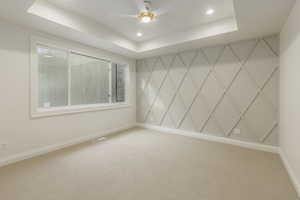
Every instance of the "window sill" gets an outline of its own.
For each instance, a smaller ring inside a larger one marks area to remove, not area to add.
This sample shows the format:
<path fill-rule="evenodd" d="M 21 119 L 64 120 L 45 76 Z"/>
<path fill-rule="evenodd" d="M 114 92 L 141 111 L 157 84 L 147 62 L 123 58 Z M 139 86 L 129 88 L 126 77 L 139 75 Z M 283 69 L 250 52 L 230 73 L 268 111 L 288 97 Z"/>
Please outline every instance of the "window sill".
<path fill-rule="evenodd" d="M 117 103 L 113 104 L 102 104 L 86 105 L 70 106 L 66 107 L 48 108 L 40 108 L 35 111 L 32 112 L 31 115 L 32 118 L 38 118 L 56 116 L 61 115 L 65 115 L 81 113 L 88 112 L 93 112 L 100 111 L 118 109 L 122 109 L 131 107 L 131 105 L 127 103 Z"/>

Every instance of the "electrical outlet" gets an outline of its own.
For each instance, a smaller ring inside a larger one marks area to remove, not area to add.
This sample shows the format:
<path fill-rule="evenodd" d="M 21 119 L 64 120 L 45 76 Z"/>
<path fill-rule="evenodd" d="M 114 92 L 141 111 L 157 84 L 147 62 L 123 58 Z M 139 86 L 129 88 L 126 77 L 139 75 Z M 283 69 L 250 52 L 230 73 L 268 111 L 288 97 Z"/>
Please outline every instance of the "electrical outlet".
<path fill-rule="evenodd" d="M 236 136 L 237 135 L 241 134 L 241 130 L 236 128 L 236 130 L 235 128 L 233 132 Z"/>
<path fill-rule="evenodd" d="M 96 139 L 98 143 L 99 142 L 106 140 L 106 137 L 101 137 Z"/>

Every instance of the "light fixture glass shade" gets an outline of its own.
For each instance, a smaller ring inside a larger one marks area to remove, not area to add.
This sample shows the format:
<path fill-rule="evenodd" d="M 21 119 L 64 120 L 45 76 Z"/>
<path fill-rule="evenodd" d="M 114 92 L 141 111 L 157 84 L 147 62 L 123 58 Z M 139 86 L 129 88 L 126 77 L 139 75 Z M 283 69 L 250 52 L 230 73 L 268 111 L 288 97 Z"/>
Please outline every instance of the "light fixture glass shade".
<path fill-rule="evenodd" d="M 142 23 L 148 23 L 152 21 L 154 19 L 155 15 L 152 13 L 146 12 L 142 12 L 139 16 L 140 19 Z"/>
<path fill-rule="evenodd" d="M 141 18 L 141 21 L 144 23 L 148 23 L 152 20 L 151 19 L 149 16 L 145 16 Z"/>
<path fill-rule="evenodd" d="M 210 15 L 214 14 L 215 10 L 214 12 L 214 9 L 209 9 L 206 11 L 206 15 Z"/>

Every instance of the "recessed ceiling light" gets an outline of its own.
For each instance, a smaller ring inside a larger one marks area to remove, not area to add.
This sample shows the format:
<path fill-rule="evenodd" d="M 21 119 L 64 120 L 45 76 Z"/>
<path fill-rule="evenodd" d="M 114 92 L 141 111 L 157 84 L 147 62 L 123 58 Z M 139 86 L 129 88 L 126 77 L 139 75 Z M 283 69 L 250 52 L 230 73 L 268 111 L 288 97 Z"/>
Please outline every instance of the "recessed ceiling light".
<path fill-rule="evenodd" d="M 139 37 L 141 37 L 143 34 L 140 32 L 139 31 L 136 35 Z"/>
<path fill-rule="evenodd" d="M 206 15 L 210 15 L 214 14 L 215 10 L 213 9 L 209 9 L 206 11 Z"/>

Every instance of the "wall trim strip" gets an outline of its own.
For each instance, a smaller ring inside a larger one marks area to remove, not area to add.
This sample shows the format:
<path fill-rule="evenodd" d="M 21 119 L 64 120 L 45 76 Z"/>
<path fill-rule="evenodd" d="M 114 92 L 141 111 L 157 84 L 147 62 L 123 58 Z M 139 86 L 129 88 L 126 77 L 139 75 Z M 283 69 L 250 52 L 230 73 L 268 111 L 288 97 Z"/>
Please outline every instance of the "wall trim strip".
<path fill-rule="evenodd" d="M 298 181 L 294 171 L 284 151 L 281 147 L 279 150 L 279 152 L 280 156 L 283 163 L 287 171 L 293 185 L 300 199 L 300 183 Z"/>
<path fill-rule="evenodd" d="M 181 135 L 198 139 L 222 143 L 229 144 L 242 147 L 245 148 L 251 149 L 268 152 L 275 153 L 279 153 L 279 147 L 278 147 L 267 145 L 240 141 L 227 138 L 209 135 L 206 134 L 189 131 L 182 130 L 169 128 L 158 126 L 140 123 L 137 123 L 137 126 L 143 128 L 158 131 L 165 133 L 172 134 Z"/>
<path fill-rule="evenodd" d="M 225 136 L 225 138 L 238 140 L 242 142 L 247 141 L 255 142 L 260 145 L 269 145 L 278 146 L 278 117 L 276 114 L 278 110 L 278 100 L 277 96 L 278 90 L 278 53 L 276 54 L 275 47 L 279 41 L 279 34 L 276 35 L 230 43 L 223 45 L 219 45 L 212 47 L 207 47 L 154 57 L 150 59 L 170 60 L 175 57 L 168 68 L 164 69 L 160 65 L 156 65 L 146 59 L 139 60 L 137 68 L 145 69 L 151 65 L 155 68 L 151 73 L 146 70 L 141 70 L 137 73 L 137 77 L 140 81 L 137 84 L 138 92 L 143 93 L 143 96 L 137 98 L 138 106 L 137 121 L 141 123 L 170 127 L 199 133 L 206 133 L 210 130 Z M 151 76 L 152 82 L 145 89 L 146 77 Z M 236 131 L 241 132 L 239 136 L 235 137 L 229 137 Z M 257 68 L 265 68 L 261 73 Z M 162 77 L 167 73 L 167 77 Z M 253 138 L 253 140 L 248 140 L 248 138 Z"/>
<path fill-rule="evenodd" d="M 78 138 L 76 138 L 66 142 L 47 146 L 35 149 L 22 153 L 21 153 L 4 158 L 0 159 L 0 167 L 15 163 L 20 161 L 29 159 L 38 156 L 42 155 L 58 150 L 78 144 L 96 139 L 100 137 L 110 135 L 119 132 L 127 130 L 131 128 L 135 127 L 135 124 L 132 124 L 128 125 L 104 131 L 99 131 L 98 133 Z"/>

